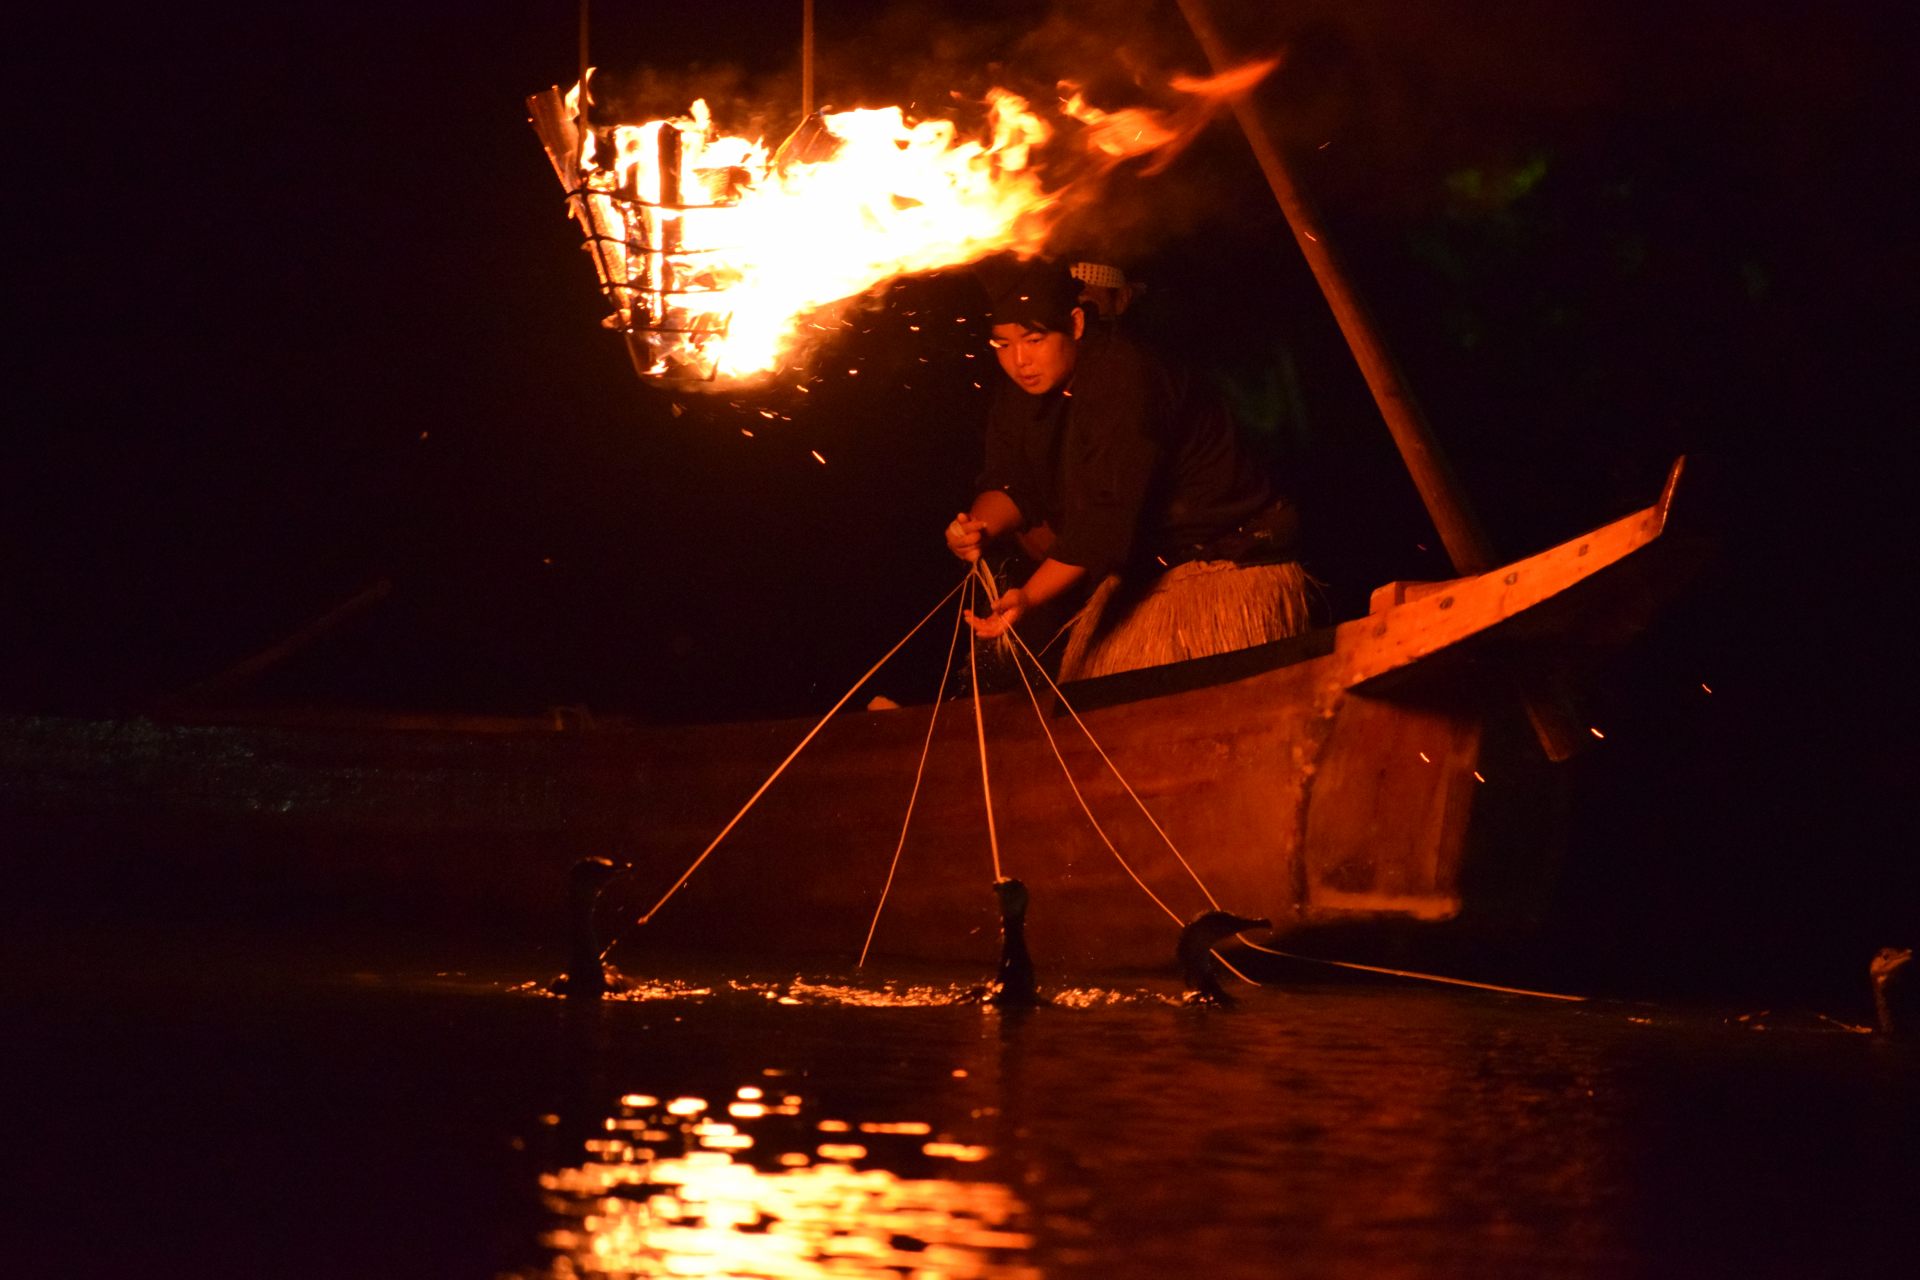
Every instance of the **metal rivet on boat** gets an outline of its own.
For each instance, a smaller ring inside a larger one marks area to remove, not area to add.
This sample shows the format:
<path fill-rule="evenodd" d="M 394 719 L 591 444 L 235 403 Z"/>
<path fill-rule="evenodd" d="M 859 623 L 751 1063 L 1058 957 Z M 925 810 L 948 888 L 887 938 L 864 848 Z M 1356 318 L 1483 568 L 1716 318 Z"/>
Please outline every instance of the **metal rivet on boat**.
<path fill-rule="evenodd" d="M 1507 573 L 1504 579 L 1504 583 L 1511 586 L 1517 583 L 1518 575 L 1517 571 Z"/>
<path fill-rule="evenodd" d="M 1583 543 L 1579 548 L 1578 553 L 1579 556 L 1584 556 L 1588 554 L 1590 544 Z"/>
<path fill-rule="evenodd" d="M 1451 608 L 1455 599 L 1451 596 L 1446 596 L 1441 599 L 1438 604 L 1438 608 L 1443 610 Z"/>

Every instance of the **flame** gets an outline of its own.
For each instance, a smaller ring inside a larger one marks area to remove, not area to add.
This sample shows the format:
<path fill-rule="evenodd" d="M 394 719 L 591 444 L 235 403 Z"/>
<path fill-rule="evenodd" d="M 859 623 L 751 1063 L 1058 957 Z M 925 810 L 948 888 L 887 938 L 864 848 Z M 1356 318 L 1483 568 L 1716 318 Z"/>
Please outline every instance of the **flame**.
<path fill-rule="evenodd" d="M 945 119 L 912 120 L 898 107 L 822 113 L 776 149 L 719 131 L 703 99 L 684 116 L 590 130 L 580 143 L 574 207 L 614 313 L 604 323 L 645 341 L 640 364 L 645 377 L 738 381 L 779 368 L 809 334 L 820 332 L 823 309 L 875 289 L 902 275 L 972 262 L 998 252 L 1038 254 L 1069 193 L 1127 158 L 1157 152 L 1156 171 L 1224 104 L 1254 86 L 1276 64 L 1264 61 L 1209 79 L 1174 82 L 1189 100 L 1175 112 L 1098 111 L 1074 92 L 1063 104 L 1084 163 L 1073 181 L 1049 188 L 1041 163 L 1060 131 L 1014 92 L 990 90 L 981 127 L 971 133 Z M 578 85 L 565 97 L 569 114 L 578 106 Z"/>
<path fill-rule="evenodd" d="M 1156 152 L 1155 160 L 1141 171 L 1145 177 L 1160 173 L 1196 137 L 1222 106 L 1249 92 L 1279 65 L 1276 58 L 1244 65 L 1207 79 L 1180 77 L 1171 82 L 1173 88 L 1189 96 L 1186 104 L 1169 114 L 1135 107 L 1107 113 L 1087 103 L 1074 85 L 1062 83 L 1067 95 L 1062 101 L 1062 111 L 1085 126 L 1085 145 L 1116 161 Z"/>

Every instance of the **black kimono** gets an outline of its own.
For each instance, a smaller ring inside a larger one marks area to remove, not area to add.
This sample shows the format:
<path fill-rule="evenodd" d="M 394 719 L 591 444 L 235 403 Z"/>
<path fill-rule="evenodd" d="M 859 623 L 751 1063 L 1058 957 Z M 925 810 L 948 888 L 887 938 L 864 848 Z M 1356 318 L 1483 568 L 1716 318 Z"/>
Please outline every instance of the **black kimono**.
<path fill-rule="evenodd" d="M 1189 375 L 1177 374 L 1121 334 L 1090 332 L 1081 342 L 1069 387 L 1035 397 L 1003 381 L 989 415 L 985 466 L 975 491 L 1002 490 L 1014 501 L 1027 525 L 1048 524 L 1057 535 L 1051 558 L 1087 570 L 1091 583 L 1117 572 L 1135 578 L 1202 555 L 1271 505 L 1273 496 L 1268 478 L 1242 443 L 1224 406 Z"/>

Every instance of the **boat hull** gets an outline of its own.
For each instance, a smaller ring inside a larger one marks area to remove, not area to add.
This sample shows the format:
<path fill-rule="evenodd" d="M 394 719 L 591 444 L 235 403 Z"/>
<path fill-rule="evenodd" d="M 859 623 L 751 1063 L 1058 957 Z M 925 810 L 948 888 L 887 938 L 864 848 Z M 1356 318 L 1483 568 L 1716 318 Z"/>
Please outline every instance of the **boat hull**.
<path fill-rule="evenodd" d="M 1603 629 L 1664 531 L 1668 493 L 1656 506 L 1487 575 L 1386 594 L 1367 617 L 1238 654 L 1068 687 L 1078 718 L 1050 698 L 1003 692 L 982 699 L 998 860 L 989 833 L 974 715 L 964 703 L 837 715 L 644 928 L 630 930 L 631 946 L 738 953 L 858 955 L 871 930 L 874 954 L 985 963 L 998 950 L 993 876 L 1018 876 L 1033 893 L 1028 937 L 1039 964 L 1081 970 L 1165 963 L 1181 921 L 1215 904 L 1287 928 L 1343 919 L 1447 920 L 1475 907 L 1463 892 L 1476 824 L 1516 771 L 1485 781 L 1488 716 L 1514 704 L 1513 670 L 1557 643 Z M 597 853 L 635 865 L 610 896 L 625 920 L 657 902 L 812 726 L 806 721 L 553 731 L 518 724 L 178 723 L 16 717 L 0 725 L 0 819 L 36 839 L 94 837 L 335 894 L 438 903 L 444 910 L 550 909 L 573 858 Z M 936 714 L 918 793 L 914 770 Z"/>

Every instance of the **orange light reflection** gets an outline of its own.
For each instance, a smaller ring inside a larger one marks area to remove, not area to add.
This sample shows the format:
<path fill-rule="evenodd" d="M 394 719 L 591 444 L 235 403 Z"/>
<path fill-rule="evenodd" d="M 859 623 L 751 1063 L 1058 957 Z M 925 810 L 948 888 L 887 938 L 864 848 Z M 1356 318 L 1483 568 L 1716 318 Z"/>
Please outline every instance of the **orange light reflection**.
<path fill-rule="evenodd" d="M 540 1277 L 671 1275 L 781 1277 L 949 1275 L 1018 1280 L 1039 1275 L 1026 1258 L 1033 1246 L 1028 1206 L 1003 1182 L 926 1175 L 988 1160 L 989 1148 L 951 1140 L 948 1134 L 928 1142 L 931 1126 L 918 1121 L 862 1121 L 857 1126 L 872 1144 L 821 1143 L 817 1160 L 804 1149 L 815 1130 L 844 1131 L 856 1126 L 830 1121 L 815 1124 L 772 1116 L 742 1117 L 759 1130 L 699 1117 L 698 1099 L 679 1098 L 663 1107 L 650 1095 L 628 1094 L 603 1129 L 615 1135 L 653 1127 L 674 1132 L 679 1149 L 658 1151 L 612 1137 L 585 1142 L 585 1161 L 541 1174 L 542 1199 L 556 1223 L 542 1238 L 552 1254 Z"/>

